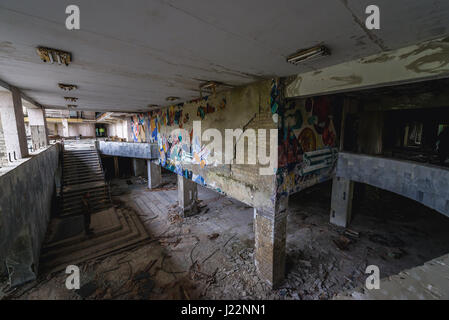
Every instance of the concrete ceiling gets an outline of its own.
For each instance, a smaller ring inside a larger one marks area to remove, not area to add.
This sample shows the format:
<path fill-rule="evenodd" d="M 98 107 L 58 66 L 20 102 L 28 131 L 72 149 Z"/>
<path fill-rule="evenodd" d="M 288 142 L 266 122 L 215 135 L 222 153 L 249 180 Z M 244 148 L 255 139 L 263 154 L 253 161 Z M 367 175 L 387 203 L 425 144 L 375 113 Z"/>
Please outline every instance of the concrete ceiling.
<path fill-rule="evenodd" d="M 364 29 L 365 9 L 373 1 L 365 0 L 289 0 L 279 1 L 257 0 L 158 1 L 88 0 L 71 1 L 59 0 L 0 0 L 0 79 L 23 90 L 27 95 L 48 108 L 66 108 L 65 96 L 76 96 L 80 110 L 110 111 L 146 111 L 149 104 L 167 105 L 166 96 L 179 96 L 184 101 L 199 97 L 198 86 L 204 81 L 213 80 L 236 86 L 275 76 L 286 76 L 313 70 L 449 34 L 449 0 L 375 0 L 381 11 L 381 31 L 368 31 Z M 285 61 L 286 57 L 299 49 L 315 45 L 324 42 L 332 51 L 332 56 L 295 67 Z M 49 65 L 41 61 L 34 50 L 39 45 L 68 51 L 73 54 L 73 63 L 69 66 Z M 75 2 L 81 10 L 81 30 L 71 32 L 65 28 L 65 7 Z M 67 93 L 58 88 L 57 83 L 77 84 L 80 90 Z"/>

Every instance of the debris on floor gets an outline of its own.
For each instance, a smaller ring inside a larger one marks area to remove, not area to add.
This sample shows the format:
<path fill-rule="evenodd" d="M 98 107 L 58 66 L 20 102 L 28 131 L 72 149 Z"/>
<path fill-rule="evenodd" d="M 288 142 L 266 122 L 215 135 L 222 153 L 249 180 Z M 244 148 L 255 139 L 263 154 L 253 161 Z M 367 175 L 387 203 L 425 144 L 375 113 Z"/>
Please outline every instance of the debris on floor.
<path fill-rule="evenodd" d="M 343 250 L 348 250 L 348 247 L 349 245 L 352 241 L 348 238 L 342 235 L 338 238 L 333 240 L 333 241 L 338 248 L 338 249 Z"/>
<path fill-rule="evenodd" d="M 208 235 L 208 239 L 210 240 L 214 240 L 219 237 L 219 234 L 218 233 L 215 233 Z"/>
<path fill-rule="evenodd" d="M 82 288 L 78 291 L 67 290 L 64 283 L 67 276 L 64 272 L 42 273 L 34 283 L 12 290 L 0 284 L 0 294 L 9 299 L 226 299 L 280 299 L 291 300 L 330 299 L 339 294 L 364 284 L 366 279 L 365 268 L 372 264 L 379 266 L 383 278 L 444 254 L 448 251 L 449 236 L 446 231 L 449 223 L 441 219 L 440 215 L 420 206 L 414 207 L 407 220 L 396 218 L 393 204 L 390 212 L 375 214 L 375 205 L 359 206 L 355 209 L 351 228 L 344 229 L 329 225 L 329 190 L 324 186 L 308 192 L 307 197 L 299 195 L 290 200 L 287 229 L 286 278 L 280 287 L 274 290 L 259 277 L 254 262 L 253 208 L 204 188 L 198 188 L 203 212 L 183 219 L 178 210 L 176 190 L 162 189 L 158 191 L 150 190 L 143 184 L 128 185 L 126 179 L 115 179 L 111 185 L 112 194 L 117 189 L 127 191 L 113 197 L 114 206 L 119 210 L 128 207 L 133 209 L 149 233 L 149 240 L 142 244 L 116 251 L 79 263 Z M 382 215 L 387 215 L 390 220 L 384 223 Z M 164 177 L 173 183 L 175 177 Z M 432 238 L 428 237 L 430 230 L 433 234 Z M 204 214 L 204 207 L 210 210 Z"/>

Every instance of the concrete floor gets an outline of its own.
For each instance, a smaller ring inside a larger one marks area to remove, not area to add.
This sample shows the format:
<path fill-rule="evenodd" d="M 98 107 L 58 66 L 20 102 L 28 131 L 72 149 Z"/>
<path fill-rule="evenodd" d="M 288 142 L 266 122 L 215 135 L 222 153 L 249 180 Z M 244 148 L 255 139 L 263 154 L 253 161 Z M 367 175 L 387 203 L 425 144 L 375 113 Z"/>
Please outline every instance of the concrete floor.
<path fill-rule="evenodd" d="M 449 252 L 449 219 L 410 200 L 368 187 L 363 196 L 360 190 L 356 189 L 353 217 L 350 229 L 359 233 L 358 237 L 351 237 L 344 234 L 344 229 L 329 225 L 330 195 L 330 183 L 314 187 L 291 197 L 290 202 L 287 239 L 287 276 L 283 285 L 277 290 L 272 290 L 257 277 L 253 261 L 254 234 L 253 229 L 253 209 L 239 202 L 199 186 L 200 214 L 184 219 L 177 212 L 176 175 L 167 173 L 163 177 L 165 185 L 154 191 L 146 189 L 146 180 L 141 178 L 119 179 L 112 180 L 111 188 L 113 202 L 119 207 L 133 208 L 145 225 L 150 235 L 150 239 L 137 246 L 80 264 L 82 287 L 80 291 L 70 291 L 65 288 L 65 273 L 42 274 L 36 282 L 10 293 L 9 298 L 22 299 L 260 299 L 328 299 L 342 293 L 364 285 L 367 276 L 364 272 L 367 265 L 378 265 L 382 278 L 418 265 Z"/>

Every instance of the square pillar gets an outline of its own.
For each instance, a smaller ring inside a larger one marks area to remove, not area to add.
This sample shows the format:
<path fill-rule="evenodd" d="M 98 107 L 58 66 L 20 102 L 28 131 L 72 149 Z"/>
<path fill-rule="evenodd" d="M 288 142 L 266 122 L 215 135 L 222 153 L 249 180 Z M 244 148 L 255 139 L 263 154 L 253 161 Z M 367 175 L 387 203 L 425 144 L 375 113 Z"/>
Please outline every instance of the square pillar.
<path fill-rule="evenodd" d="M 68 138 L 69 136 L 69 132 L 68 119 L 62 119 L 63 135 L 63 137 Z"/>
<path fill-rule="evenodd" d="M 162 181 L 161 171 L 161 167 L 155 163 L 150 160 L 147 160 L 148 180 L 148 189 L 152 189 L 156 188 L 161 185 Z"/>
<path fill-rule="evenodd" d="M 30 128 L 33 147 L 35 149 L 37 149 L 48 146 L 48 134 L 46 125 L 45 114 L 44 110 L 39 108 L 27 108 Z"/>
<path fill-rule="evenodd" d="M 279 202 L 274 210 L 254 209 L 255 252 L 255 264 L 260 277 L 268 283 L 274 288 L 279 287 L 283 282 L 285 275 L 286 246 L 287 213 L 288 199 L 287 195 L 282 199 L 278 199 Z"/>
<path fill-rule="evenodd" d="M 348 227 L 351 217 L 353 196 L 354 182 L 350 180 L 340 177 L 334 177 L 333 181 L 332 190 L 331 202 L 330 223 L 342 227 Z"/>
<path fill-rule="evenodd" d="M 177 177 L 178 197 L 178 203 L 183 213 L 184 217 L 191 216 L 198 212 L 197 201 L 198 197 L 198 193 L 197 184 L 191 180 L 187 179 L 182 176 L 178 175 Z"/>
<path fill-rule="evenodd" d="M 119 170 L 119 160 L 117 156 L 115 156 L 113 157 L 114 167 L 114 174 L 116 178 L 118 178 L 120 173 Z"/>
<path fill-rule="evenodd" d="M 7 154 L 10 154 L 12 161 L 14 158 L 14 154 L 17 159 L 28 157 L 28 148 L 24 120 L 22 104 L 22 100 L 20 92 L 17 88 L 11 87 L 11 93 L 7 92 L 0 94 L 0 106 L 1 118 Z"/>
<path fill-rule="evenodd" d="M 142 159 L 133 158 L 133 172 L 134 176 L 145 176 L 145 161 L 146 160 Z"/>
<path fill-rule="evenodd" d="M 2 125 L 1 118 L 1 112 L 0 115 L 0 167 L 4 167 L 8 165 L 8 159 L 7 155 L 6 146 L 4 138 Z"/>

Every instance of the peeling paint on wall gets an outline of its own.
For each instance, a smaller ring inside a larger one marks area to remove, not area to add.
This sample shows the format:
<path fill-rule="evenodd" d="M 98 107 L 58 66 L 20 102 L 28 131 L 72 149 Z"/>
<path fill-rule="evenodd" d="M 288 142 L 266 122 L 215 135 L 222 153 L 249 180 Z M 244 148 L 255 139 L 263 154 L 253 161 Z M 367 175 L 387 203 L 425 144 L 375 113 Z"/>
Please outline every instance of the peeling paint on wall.
<path fill-rule="evenodd" d="M 448 38 L 440 38 L 403 48 L 332 66 L 315 71 L 300 74 L 286 86 L 285 94 L 286 98 L 303 97 L 328 94 L 339 92 L 358 90 L 365 88 L 379 87 L 388 85 L 434 79 L 449 76 L 449 43 Z"/>
<path fill-rule="evenodd" d="M 269 207 L 274 205 L 270 202 L 271 194 L 275 188 L 273 176 L 259 176 L 258 171 L 258 165 L 241 165 L 217 163 L 211 153 L 216 151 L 209 147 L 210 141 L 206 141 L 194 135 L 193 121 L 201 121 L 201 131 L 211 128 L 216 129 L 225 137 L 224 129 L 245 129 L 248 125 L 252 128 L 277 128 L 277 124 L 272 121 L 270 98 L 270 82 L 264 81 L 249 86 L 238 88 L 208 96 L 178 105 L 163 108 L 149 113 L 151 137 L 156 136 L 160 155 L 159 160 L 161 166 L 177 174 L 194 181 L 199 184 L 213 189 L 218 192 L 228 195 L 250 205 L 261 207 Z M 235 143 L 239 140 L 235 139 Z"/>

